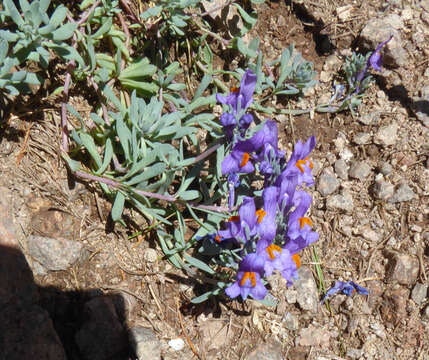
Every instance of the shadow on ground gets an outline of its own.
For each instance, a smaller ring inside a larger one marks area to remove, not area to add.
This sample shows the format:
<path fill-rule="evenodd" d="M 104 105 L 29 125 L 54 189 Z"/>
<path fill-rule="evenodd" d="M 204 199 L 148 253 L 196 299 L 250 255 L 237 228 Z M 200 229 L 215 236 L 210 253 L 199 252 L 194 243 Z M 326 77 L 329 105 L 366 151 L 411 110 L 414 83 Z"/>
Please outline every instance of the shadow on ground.
<path fill-rule="evenodd" d="M 22 253 L 13 247 L 0 246 L 0 359 L 15 360 L 59 360 L 64 359 L 75 360 L 114 360 L 137 359 L 132 354 L 132 347 L 130 341 L 135 341 L 129 335 L 127 329 L 123 326 L 125 310 L 123 299 L 120 295 L 103 295 L 100 290 L 95 289 L 87 291 L 65 292 L 53 287 L 39 287 L 35 284 L 32 273 Z"/>

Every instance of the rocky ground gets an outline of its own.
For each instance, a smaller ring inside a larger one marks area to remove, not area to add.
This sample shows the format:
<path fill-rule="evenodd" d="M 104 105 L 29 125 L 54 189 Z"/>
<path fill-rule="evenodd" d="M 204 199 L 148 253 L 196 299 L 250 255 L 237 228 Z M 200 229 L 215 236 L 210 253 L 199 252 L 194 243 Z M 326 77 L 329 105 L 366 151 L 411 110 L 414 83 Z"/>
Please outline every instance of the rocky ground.
<path fill-rule="evenodd" d="M 212 300 L 194 307 L 189 302 L 199 291 L 199 284 L 161 258 L 162 252 L 148 235 L 129 239 L 128 234 L 109 223 L 109 204 L 92 185 L 76 183 L 67 173 L 57 153 L 59 146 L 58 108 L 24 109 L 19 116 L 12 115 L 1 136 L 0 151 L 0 247 L 0 358 L 27 359 L 41 353 L 40 359 L 193 359 L 244 359 L 248 360 L 307 359 L 429 359 L 429 301 L 428 297 L 429 243 L 429 1 L 307 1 L 293 2 L 269 2 L 258 6 L 259 20 L 251 35 L 260 37 L 262 50 L 268 59 L 275 59 L 291 42 L 313 63 L 320 76 L 318 85 L 293 107 L 306 108 L 330 98 L 332 80 L 350 51 L 371 49 L 393 34 L 393 39 L 385 48 L 385 70 L 375 76 L 376 80 L 355 117 L 348 112 L 335 115 L 313 114 L 296 117 L 278 116 L 282 147 L 290 152 L 296 140 L 316 134 L 318 144 L 313 155 L 316 183 L 311 217 L 320 236 L 315 248 L 327 288 L 337 280 L 352 280 L 371 291 L 369 296 L 337 295 L 331 299 L 329 308 L 320 305 L 320 278 L 315 271 L 315 259 L 311 249 L 304 253 L 299 281 L 288 290 L 280 276 L 270 278 L 271 290 L 278 300 L 277 308 L 268 308 L 254 302 L 241 303 Z M 277 106 L 285 106 L 281 99 L 273 99 Z"/>

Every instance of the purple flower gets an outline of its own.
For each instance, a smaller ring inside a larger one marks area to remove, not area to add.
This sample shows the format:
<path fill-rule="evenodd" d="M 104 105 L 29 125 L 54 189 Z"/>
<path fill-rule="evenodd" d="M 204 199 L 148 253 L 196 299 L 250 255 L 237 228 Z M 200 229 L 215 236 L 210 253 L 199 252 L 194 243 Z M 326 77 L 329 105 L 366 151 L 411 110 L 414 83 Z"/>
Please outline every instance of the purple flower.
<path fill-rule="evenodd" d="M 377 71 L 381 71 L 381 67 L 382 61 L 381 51 L 382 47 L 388 43 L 393 37 L 393 35 L 391 35 L 387 40 L 379 44 L 375 50 L 368 59 L 368 60 L 365 66 L 362 70 L 356 77 L 357 86 L 355 92 L 357 94 L 360 90 L 360 83 L 361 83 L 370 67 Z"/>
<path fill-rule="evenodd" d="M 229 194 L 228 205 L 230 210 L 233 208 L 235 199 L 235 187 L 236 189 L 239 185 L 240 184 L 238 175 L 234 173 L 233 173 L 228 176 L 228 182 Z"/>
<path fill-rule="evenodd" d="M 311 171 L 313 167 L 313 163 L 309 159 L 308 157 L 310 153 L 314 148 L 316 144 L 316 140 L 314 136 L 311 136 L 304 144 L 299 140 L 296 144 L 292 155 L 283 173 L 283 177 L 287 177 L 290 175 L 296 175 L 298 179 L 298 185 L 304 183 L 307 185 L 313 185 L 314 183 L 313 177 Z"/>
<path fill-rule="evenodd" d="M 260 237 L 258 244 L 264 242 L 268 245 L 273 241 L 276 235 L 277 227 L 276 221 L 277 207 L 277 197 L 278 191 L 275 186 L 270 186 L 272 187 L 265 188 L 262 195 L 264 203 L 264 207 L 262 209 L 258 209 L 255 213 L 257 217 L 256 226 L 256 231 Z"/>
<path fill-rule="evenodd" d="M 229 95 L 225 96 L 218 94 L 216 96 L 217 101 L 222 104 L 231 105 L 234 115 L 238 113 L 240 110 L 244 110 L 248 108 L 253 101 L 253 98 L 252 98 L 255 88 L 257 77 L 251 70 L 247 70 L 242 77 L 240 85 L 240 88 L 233 88 Z"/>
<path fill-rule="evenodd" d="M 381 71 L 382 60 L 381 51 L 382 47 L 386 45 L 393 37 L 393 35 L 391 35 L 387 40 L 379 44 L 375 50 L 371 55 L 368 60 L 368 64 L 375 70 L 377 71 Z"/>
<path fill-rule="evenodd" d="M 228 239 L 234 239 L 238 243 L 247 241 L 246 226 L 250 231 L 249 235 L 253 235 L 255 233 L 254 229 L 257 220 L 255 215 L 256 211 L 254 199 L 250 197 L 244 197 L 243 202 L 238 211 L 239 216 L 232 216 L 226 224 L 226 229 L 218 231 L 218 235 L 216 239 L 218 243 Z"/>
<path fill-rule="evenodd" d="M 236 127 L 236 120 L 233 114 L 227 113 L 223 113 L 220 118 L 220 121 L 222 125 L 227 138 L 230 142 L 231 138 L 232 140 L 234 128 Z"/>
<path fill-rule="evenodd" d="M 297 278 L 297 271 L 300 266 L 300 256 L 297 254 L 291 254 L 288 249 L 279 246 L 273 243 L 269 244 L 268 246 L 260 247 L 260 243 L 258 241 L 257 254 L 264 259 L 264 268 L 265 276 L 270 276 L 274 270 L 278 270 L 287 281 L 287 286 L 291 285 L 293 280 Z M 266 245 L 264 242 L 261 243 Z"/>
<path fill-rule="evenodd" d="M 312 199 L 310 195 L 304 191 L 297 191 L 296 194 L 297 198 L 300 198 L 299 203 L 294 210 L 290 213 L 288 221 L 288 230 L 287 234 L 290 239 L 295 239 L 300 236 L 305 239 L 309 233 L 311 233 L 312 226 L 312 222 L 309 217 L 305 217 L 305 214 L 309 208 L 311 203 Z"/>
<path fill-rule="evenodd" d="M 278 131 L 276 122 L 267 118 L 262 128 L 254 134 L 251 138 L 244 141 L 240 143 L 240 148 L 244 150 L 257 151 L 261 149 L 265 144 L 270 144 L 277 152 L 278 146 Z"/>
<path fill-rule="evenodd" d="M 368 290 L 358 285 L 352 281 L 344 282 L 340 281 L 336 281 L 335 285 L 328 290 L 325 295 L 322 299 L 321 303 L 323 304 L 325 302 L 326 298 L 335 294 L 341 291 L 344 295 L 351 296 L 354 291 L 357 291 L 358 294 L 369 295 L 369 294 Z"/>
<path fill-rule="evenodd" d="M 238 143 L 233 149 L 229 155 L 222 161 L 222 174 L 225 175 L 235 173 L 250 173 L 255 170 L 254 166 L 250 160 L 251 156 L 249 151 L 241 151 Z"/>
<path fill-rule="evenodd" d="M 251 114 L 245 114 L 240 118 L 239 123 L 240 129 L 244 136 L 244 132 L 248 129 L 250 125 L 253 121 L 253 115 Z"/>
<path fill-rule="evenodd" d="M 240 263 L 236 282 L 225 289 L 225 293 L 231 298 L 235 298 L 240 294 L 244 301 L 250 294 L 255 300 L 261 300 L 265 297 L 267 290 L 261 281 L 261 277 L 264 271 L 264 260 L 255 253 L 250 253 Z"/>

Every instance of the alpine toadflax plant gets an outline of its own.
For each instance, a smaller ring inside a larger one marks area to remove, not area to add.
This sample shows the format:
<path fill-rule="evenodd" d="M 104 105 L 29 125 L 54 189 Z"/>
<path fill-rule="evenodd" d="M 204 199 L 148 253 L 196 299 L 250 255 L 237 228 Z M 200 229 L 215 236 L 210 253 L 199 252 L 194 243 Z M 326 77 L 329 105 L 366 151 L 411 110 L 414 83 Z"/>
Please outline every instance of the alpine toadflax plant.
<path fill-rule="evenodd" d="M 242 77 L 240 88 L 234 88 L 227 96 L 217 95 L 217 100 L 227 108 L 220 118 L 226 142 L 230 149 L 229 153 L 222 162 L 222 174 L 228 177 L 228 204 L 232 214 L 221 229 L 207 237 L 218 250 L 217 264 L 234 271 L 234 277 L 228 272 L 229 282 L 225 283 L 225 292 L 231 299 L 241 296 L 243 300 L 250 296 L 258 301 L 264 299 L 267 294 L 265 278 L 278 270 L 290 286 L 298 278 L 297 271 L 300 266 L 300 252 L 318 239 L 318 234 L 313 229 L 313 224 L 307 213 L 311 204 L 312 197 L 304 190 L 303 185 L 311 186 L 314 182 L 311 172 L 313 165 L 309 157 L 316 144 L 315 137 L 311 137 L 304 143 L 298 141 L 289 160 L 285 160 L 285 152 L 278 148 L 278 129 L 275 121 L 268 119 L 257 127 L 249 128 L 254 118 L 247 110 L 252 103 L 252 98 L 256 82 L 256 76 L 251 70 L 247 70 Z M 263 179 L 263 187 L 255 188 L 253 179 Z"/>

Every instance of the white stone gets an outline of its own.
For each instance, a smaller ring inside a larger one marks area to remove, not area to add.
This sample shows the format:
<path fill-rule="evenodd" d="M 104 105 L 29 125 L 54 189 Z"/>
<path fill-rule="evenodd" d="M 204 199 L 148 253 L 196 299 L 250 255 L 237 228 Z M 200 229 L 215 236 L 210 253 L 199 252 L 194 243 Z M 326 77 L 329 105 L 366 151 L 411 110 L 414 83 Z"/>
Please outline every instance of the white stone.
<path fill-rule="evenodd" d="M 173 350 L 178 351 L 182 350 L 184 347 L 184 341 L 180 338 L 175 338 L 177 339 L 173 339 L 169 341 L 168 340 L 168 344 Z"/>

